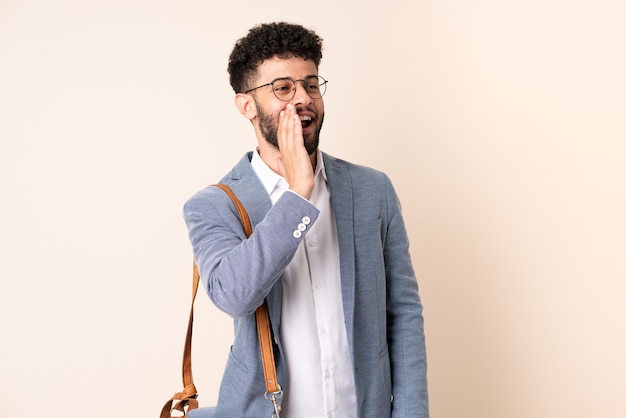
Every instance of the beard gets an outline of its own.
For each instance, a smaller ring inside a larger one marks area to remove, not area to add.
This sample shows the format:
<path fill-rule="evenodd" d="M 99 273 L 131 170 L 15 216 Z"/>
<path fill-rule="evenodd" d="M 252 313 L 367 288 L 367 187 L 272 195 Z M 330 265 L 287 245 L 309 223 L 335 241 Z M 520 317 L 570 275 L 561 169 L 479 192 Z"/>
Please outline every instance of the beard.
<path fill-rule="evenodd" d="M 277 149 L 279 150 L 277 135 L 278 123 L 272 116 L 273 115 L 264 112 L 262 107 L 257 102 L 257 113 L 259 121 L 259 128 L 265 140 Z M 316 130 L 310 134 L 304 135 L 304 145 L 309 155 L 312 155 L 317 149 L 319 145 L 319 138 L 324 118 L 324 114 L 318 119 L 316 114 L 315 122 L 318 122 Z M 303 108 L 298 108 L 299 110 Z"/>

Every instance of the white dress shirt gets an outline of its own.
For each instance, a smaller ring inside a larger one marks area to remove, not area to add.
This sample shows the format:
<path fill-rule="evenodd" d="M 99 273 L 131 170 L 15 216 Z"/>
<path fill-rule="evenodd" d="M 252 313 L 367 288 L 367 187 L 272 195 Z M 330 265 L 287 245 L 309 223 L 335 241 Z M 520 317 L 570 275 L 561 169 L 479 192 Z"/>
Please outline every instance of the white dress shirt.
<path fill-rule="evenodd" d="M 356 414 L 356 397 L 353 373 L 345 326 L 341 288 L 338 239 L 335 221 L 321 153 L 318 149 L 315 177 L 315 184 L 310 201 L 320 212 L 318 219 L 310 228 L 282 276 L 282 309 L 280 334 L 287 366 L 288 385 L 282 405 L 281 418 L 354 418 Z M 273 204 L 287 191 L 289 186 L 286 180 L 271 170 L 255 150 L 251 164 L 266 189 Z M 304 223 L 300 225 L 305 229 L 310 227 Z"/>

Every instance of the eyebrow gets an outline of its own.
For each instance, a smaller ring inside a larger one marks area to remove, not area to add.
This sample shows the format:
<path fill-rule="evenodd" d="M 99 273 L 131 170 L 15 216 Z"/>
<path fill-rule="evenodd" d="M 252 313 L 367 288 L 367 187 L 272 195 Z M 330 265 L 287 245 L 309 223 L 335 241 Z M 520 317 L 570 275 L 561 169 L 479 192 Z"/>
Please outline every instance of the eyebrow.
<path fill-rule="evenodd" d="M 308 78 L 315 77 L 319 77 L 319 75 L 317 74 L 309 74 L 311 75 L 306 75 L 305 77 L 301 79 L 297 79 L 289 76 L 278 77 L 272 80 L 270 83 L 275 81 L 278 80 L 285 79 L 289 79 L 295 81 L 300 80 L 304 80 Z"/>

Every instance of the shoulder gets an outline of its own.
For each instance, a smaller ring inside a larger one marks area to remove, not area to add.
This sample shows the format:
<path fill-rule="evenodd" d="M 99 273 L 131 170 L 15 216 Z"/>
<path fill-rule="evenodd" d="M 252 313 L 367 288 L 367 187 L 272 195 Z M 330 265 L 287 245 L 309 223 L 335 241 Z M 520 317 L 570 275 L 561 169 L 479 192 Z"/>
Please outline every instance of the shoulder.
<path fill-rule="evenodd" d="M 271 202 L 261 182 L 250 164 L 252 153 L 248 152 L 241 159 L 219 182 L 230 187 L 246 209 L 254 225 L 261 221 L 265 213 L 271 208 Z M 237 213 L 235 205 L 227 194 L 222 190 L 211 185 L 195 193 L 185 202 L 183 211 L 186 218 L 193 214 L 200 214 L 204 216 L 217 213 L 222 217 Z"/>
<path fill-rule="evenodd" d="M 329 183 L 346 177 L 351 181 L 353 187 L 358 189 L 364 187 L 367 189 L 377 189 L 381 187 L 387 188 L 391 186 L 391 181 L 388 175 L 383 171 L 364 165 L 358 164 L 323 153 L 324 162 Z"/>
<path fill-rule="evenodd" d="M 185 202 L 184 207 L 185 212 L 193 211 L 202 208 L 203 211 L 210 207 L 218 207 L 229 206 L 230 199 L 225 192 L 212 184 L 207 186 L 196 192 Z M 227 185 L 238 195 L 245 193 L 245 185 L 250 177 L 255 177 L 250 165 L 251 153 L 246 153 L 234 167 L 216 183 L 221 183 Z"/>

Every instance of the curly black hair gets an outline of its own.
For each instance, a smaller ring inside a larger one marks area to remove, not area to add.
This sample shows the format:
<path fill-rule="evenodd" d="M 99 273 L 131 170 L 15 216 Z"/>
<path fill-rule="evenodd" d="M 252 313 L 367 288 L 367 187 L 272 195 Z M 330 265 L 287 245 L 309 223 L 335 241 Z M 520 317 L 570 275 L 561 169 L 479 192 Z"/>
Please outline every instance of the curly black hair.
<path fill-rule="evenodd" d="M 276 22 L 257 25 L 250 29 L 247 35 L 237 41 L 229 57 L 228 70 L 230 77 L 230 83 L 235 93 L 243 92 L 252 87 L 251 83 L 255 81 L 258 67 L 262 62 L 275 56 L 281 58 L 300 57 L 306 60 L 312 60 L 318 68 L 322 57 L 322 39 L 314 32 L 300 25 L 283 22 Z"/>

